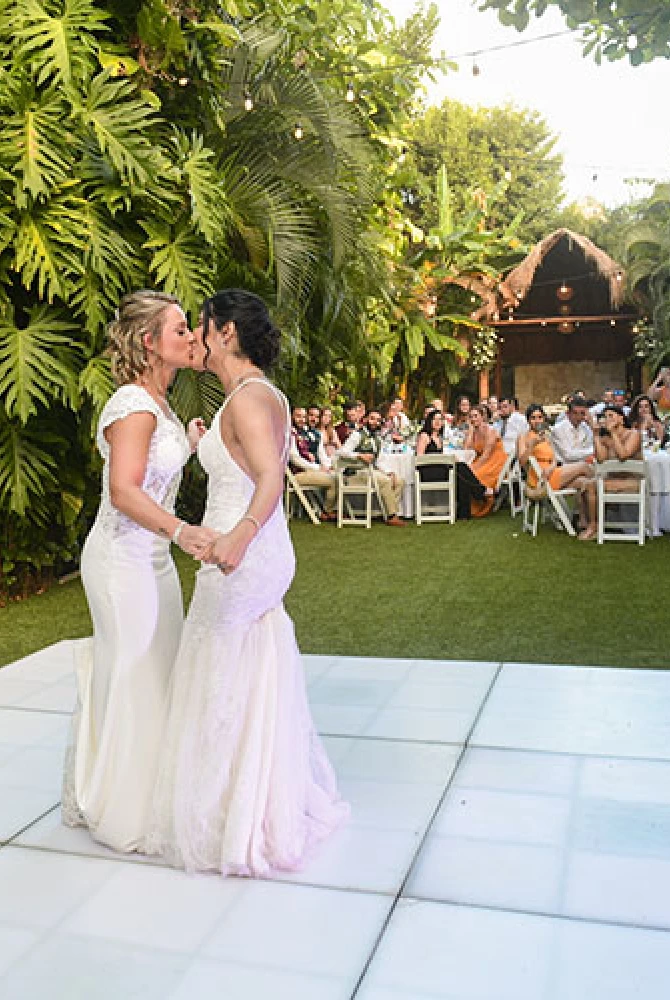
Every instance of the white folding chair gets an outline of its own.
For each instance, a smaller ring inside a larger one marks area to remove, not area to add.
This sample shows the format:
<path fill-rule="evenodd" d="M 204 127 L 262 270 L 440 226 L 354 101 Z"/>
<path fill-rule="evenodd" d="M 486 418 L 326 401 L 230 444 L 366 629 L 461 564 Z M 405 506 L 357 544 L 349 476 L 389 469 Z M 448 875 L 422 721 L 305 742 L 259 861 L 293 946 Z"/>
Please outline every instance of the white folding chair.
<path fill-rule="evenodd" d="M 598 529 L 597 540 L 599 545 L 606 541 L 633 541 L 641 545 L 645 543 L 647 484 L 647 474 L 646 465 L 643 460 L 630 460 L 624 461 L 608 460 L 601 463 L 596 463 L 595 468 L 598 514 Z M 637 507 L 637 521 L 607 520 L 607 508 L 616 505 Z M 622 476 L 631 477 L 631 489 L 621 492 L 607 491 L 606 486 L 609 476 Z M 624 530 L 632 525 L 636 525 L 636 530 L 631 532 Z M 617 527 L 618 531 L 607 530 Z"/>
<path fill-rule="evenodd" d="M 350 525 L 363 526 L 369 529 L 372 521 L 373 507 L 376 502 L 383 516 L 385 516 L 383 506 L 377 492 L 373 471 L 373 466 L 350 457 L 338 456 L 335 461 L 335 469 L 338 479 L 337 527 Z M 349 501 L 354 497 L 363 497 L 362 517 L 358 514 L 361 508 Z M 360 475 L 347 475 L 346 470 L 353 470 Z"/>
<path fill-rule="evenodd" d="M 511 453 L 508 457 L 498 478 L 496 486 L 496 493 L 500 492 L 503 486 L 507 486 L 511 516 L 514 517 L 518 514 L 523 512 L 523 493 L 524 485 L 520 465 L 515 454 Z"/>
<path fill-rule="evenodd" d="M 455 456 L 447 454 L 426 454 L 415 457 L 415 496 L 416 522 L 419 526 L 425 521 L 447 522 L 453 524 L 456 519 L 456 465 Z M 423 481 L 419 470 L 427 467 L 439 467 L 444 469 L 445 475 L 444 481 Z"/>
<path fill-rule="evenodd" d="M 534 538 L 537 533 L 538 523 L 541 511 L 544 522 L 546 503 L 550 505 L 553 514 L 552 521 L 559 530 L 565 530 L 569 535 L 574 536 L 575 532 L 571 519 L 571 513 L 567 503 L 567 498 L 576 496 L 579 492 L 576 488 L 569 487 L 559 490 L 553 490 L 545 476 L 541 467 L 534 456 L 530 456 L 528 460 L 529 467 L 534 471 L 537 481 L 537 486 L 532 488 L 525 485 L 523 491 L 523 531 L 529 531 Z"/>
<path fill-rule="evenodd" d="M 308 492 L 319 496 L 321 487 L 302 487 L 297 480 L 294 473 L 287 466 L 285 474 L 285 487 L 284 496 L 285 512 L 287 520 L 290 520 L 293 510 L 294 501 L 297 500 L 313 524 L 319 525 L 321 523 L 319 517 L 318 509 L 312 503 L 308 497 Z"/>

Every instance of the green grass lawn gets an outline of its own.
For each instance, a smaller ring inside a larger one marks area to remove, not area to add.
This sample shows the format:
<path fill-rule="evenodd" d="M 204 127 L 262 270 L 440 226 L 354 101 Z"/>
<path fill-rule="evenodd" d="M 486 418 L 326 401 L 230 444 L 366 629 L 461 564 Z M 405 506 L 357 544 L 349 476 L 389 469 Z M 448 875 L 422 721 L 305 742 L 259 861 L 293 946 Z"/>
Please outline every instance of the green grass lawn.
<path fill-rule="evenodd" d="M 378 523 L 370 530 L 291 522 L 298 563 L 297 575 L 286 602 L 303 652 L 368 656 L 527 661 L 665 668 L 670 662 L 667 627 L 670 604 L 670 536 L 645 545 L 580 543 L 545 525 L 534 540 L 521 534 L 520 521 L 503 512 L 486 520 L 390 529 Z M 59 639 L 87 635 L 91 626 L 80 581 L 74 581 L 0 610 L 0 666 Z M 195 564 L 178 552 L 178 563 L 187 601 L 192 591 Z"/>

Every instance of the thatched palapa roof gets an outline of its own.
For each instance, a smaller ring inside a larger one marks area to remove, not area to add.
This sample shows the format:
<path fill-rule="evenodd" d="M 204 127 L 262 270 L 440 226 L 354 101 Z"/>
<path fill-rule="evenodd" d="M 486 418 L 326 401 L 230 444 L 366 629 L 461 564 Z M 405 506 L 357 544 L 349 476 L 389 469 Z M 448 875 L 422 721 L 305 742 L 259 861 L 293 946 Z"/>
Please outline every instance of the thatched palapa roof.
<path fill-rule="evenodd" d="M 623 270 L 608 254 L 586 237 L 565 228 L 561 228 L 547 236 L 535 245 L 525 259 L 516 267 L 493 289 L 484 297 L 484 303 L 472 317 L 480 322 L 495 322 L 503 310 L 514 309 L 524 300 L 532 286 L 537 270 L 548 255 L 561 240 L 568 239 L 570 251 L 575 247 L 580 251 L 585 263 L 592 265 L 592 272 L 607 282 L 612 310 L 619 310 L 623 302 L 624 290 Z"/>

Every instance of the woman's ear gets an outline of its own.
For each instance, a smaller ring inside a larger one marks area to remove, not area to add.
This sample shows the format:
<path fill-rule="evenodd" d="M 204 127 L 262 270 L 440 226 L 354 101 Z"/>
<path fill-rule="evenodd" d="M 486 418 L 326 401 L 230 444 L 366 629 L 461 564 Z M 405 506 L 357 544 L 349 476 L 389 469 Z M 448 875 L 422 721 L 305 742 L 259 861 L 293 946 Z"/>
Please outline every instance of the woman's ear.
<path fill-rule="evenodd" d="M 151 353 L 155 353 L 154 339 L 151 333 L 146 330 L 142 335 L 142 343 L 144 351 L 147 356 Z"/>
<path fill-rule="evenodd" d="M 223 345 L 229 347 L 231 344 L 235 336 L 236 330 L 234 322 L 230 320 L 223 325 L 221 329 L 221 338 Z"/>

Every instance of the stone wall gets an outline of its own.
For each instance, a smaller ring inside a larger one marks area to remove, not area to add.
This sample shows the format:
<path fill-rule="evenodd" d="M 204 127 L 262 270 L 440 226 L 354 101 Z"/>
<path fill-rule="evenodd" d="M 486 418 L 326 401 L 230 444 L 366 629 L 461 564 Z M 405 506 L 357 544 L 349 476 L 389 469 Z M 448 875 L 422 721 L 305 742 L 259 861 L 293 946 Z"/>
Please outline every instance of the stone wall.
<path fill-rule="evenodd" d="M 516 365 L 514 369 L 515 394 L 519 399 L 521 411 L 532 402 L 544 404 L 558 403 L 564 395 L 577 389 L 583 389 L 588 397 L 599 399 L 604 388 L 626 388 L 626 361 L 578 361 L 547 364 Z"/>

